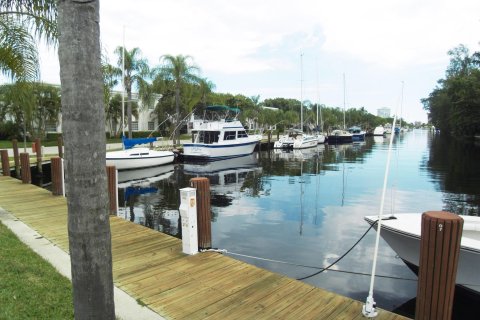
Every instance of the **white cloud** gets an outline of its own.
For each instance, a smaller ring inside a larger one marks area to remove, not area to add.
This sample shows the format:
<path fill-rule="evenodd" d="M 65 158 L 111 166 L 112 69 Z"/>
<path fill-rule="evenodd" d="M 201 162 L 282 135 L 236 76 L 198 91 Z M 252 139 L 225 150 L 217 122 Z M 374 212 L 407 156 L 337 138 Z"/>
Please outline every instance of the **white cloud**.
<path fill-rule="evenodd" d="M 378 107 L 389 106 L 394 108 L 399 94 L 401 80 L 406 82 L 406 100 L 412 103 L 404 109 L 412 121 L 419 118 L 427 120 L 419 101 L 433 89 L 437 80 L 442 77 L 448 64 L 447 51 L 461 43 L 477 52 L 480 39 L 480 2 L 476 0 L 417 1 L 413 0 L 351 0 L 329 1 L 303 0 L 294 1 L 280 0 L 232 0 L 228 1 L 212 0 L 197 1 L 189 0 L 135 0 L 102 0 L 100 22 L 103 48 L 109 53 L 111 64 L 116 62 L 112 51 L 122 43 L 124 25 L 126 48 L 139 47 L 152 66 L 159 64 L 159 58 L 165 54 L 191 55 L 206 77 L 214 81 L 219 89 L 248 96 L 260 94 L 262 99 L 273 97 L 299 98 L 300 70 L 300 53 L 304 52 L 304 98 L 316 101 L 319 95 L 322 103 L 339 107 L 342 102 L 342 73 L 346 73 L 350 106 L 354 107 L 365 106 L 373 114 Z M 58 61 L 55 55 L 42 49 L 42 76 L 44 81 L 59 83 Z"/>

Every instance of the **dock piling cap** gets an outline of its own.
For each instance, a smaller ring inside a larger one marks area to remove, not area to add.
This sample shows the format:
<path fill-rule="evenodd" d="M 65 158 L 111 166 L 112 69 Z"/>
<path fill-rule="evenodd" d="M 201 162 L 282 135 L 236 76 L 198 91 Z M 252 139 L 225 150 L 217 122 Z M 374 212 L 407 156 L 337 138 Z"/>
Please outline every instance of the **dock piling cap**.
<path fill-rule="evenodd" d="M 425 217 L 425 218 L 434 219 L 439 219 L 448 221 L 452 221 L 463 220 L 460 216 L 446 211 L 427 211 L 422 214 L 422 218 Z"/>

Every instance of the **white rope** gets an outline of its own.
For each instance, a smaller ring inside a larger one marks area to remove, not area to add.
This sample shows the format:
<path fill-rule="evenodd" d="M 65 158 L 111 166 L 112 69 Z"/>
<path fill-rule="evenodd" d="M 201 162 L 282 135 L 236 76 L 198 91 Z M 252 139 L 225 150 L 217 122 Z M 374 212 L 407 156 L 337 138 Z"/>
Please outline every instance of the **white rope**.
<path fill-rule="evenodd" d="M 374 254 L 371 274 L 372 274 L 370 283 L 369 294 L 363 307 L 362 310 L 363 315 L 367 317 L 376 317 L 377 315 L 375 302 L 373 298 L 373 291 L 377 260 L 381 227 L 383 215 L 385 198 L 391 159 L 391 152 L 393 143 L 393 139 L 395 134 L 392 131 L 390 138 L 389 146 L 387 156 L 387 161 L 385 169 L 384 179 L 382 192 L 381 203 L 378 218 L 378 224 L 376 237 Z M 397 115 L 395 114 L 393 120 L 392 128 L 395 129 Z"/>

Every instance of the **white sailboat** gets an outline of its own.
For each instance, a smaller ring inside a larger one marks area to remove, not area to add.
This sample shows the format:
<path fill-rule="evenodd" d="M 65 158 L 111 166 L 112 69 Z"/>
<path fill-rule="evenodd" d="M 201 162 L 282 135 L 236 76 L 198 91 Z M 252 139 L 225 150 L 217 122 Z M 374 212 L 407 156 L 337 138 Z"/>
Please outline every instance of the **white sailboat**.
<path fill-rule="evenodd" d="M 312 135 L 308 135 L 303 132 L 303 52 L 301 55 L 301 88 L 300 92 L 301 98 L 300 97 L 301 107 L 301 127 L 300 132 L 297 133 L 294 140 L 293 141 L 293 149 L 301 149 L 314 147 L 318 145 L 318 139 L 317 137 Z"/>
<path fill-rule="evenodd" d="M 320 100 L 319 93 L 319 89 L 318 70 L 318 64 L 317 66 L 317 93 L 317 100 L 316 119 L 316 125 L 317 131 L 318 131 L 316 136 L 318 145 L 319 144 L 321 144 L 325 143 L 326 137 L 323 132 L 323 120 L 321 112 Z M 320 120 L 321 126 L 319 126 L 319 113 L 320 115 Z"/>
<path fill-rule="evenodd" d="M 328 144 L 336 144 L 349 143 L 353 142 L 353 137 L 351 133 L 346 130 L 345 131 L 346 126 L 345 121 L 345 110 L 346 98 L 345 79 L 345 75 L 343 75 L 344 92 L 343 107 L 343 129 L 337 129 L 332 131 L 328 136 L 328 141 L 327 139 Z"/>

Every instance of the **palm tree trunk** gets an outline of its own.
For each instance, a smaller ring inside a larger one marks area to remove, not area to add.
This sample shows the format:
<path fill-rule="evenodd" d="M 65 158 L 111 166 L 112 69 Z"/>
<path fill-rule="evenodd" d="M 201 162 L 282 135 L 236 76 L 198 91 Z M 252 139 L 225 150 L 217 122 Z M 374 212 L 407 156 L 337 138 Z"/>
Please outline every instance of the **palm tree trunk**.
<path fill-rule="evenodd" d="M 128 138 L 131 139 L 132 139 L 132 104 L 131 106 L 132 97 L 131 88 L 129 91 L 127 88 L 127 110 L 128 128 Z"/>
<path fill-rule="evenodd" d="M 99 1 L 82 2 L 71 0 L 58 1 L 59 45 L 59 51 L 63 123 L 62 128 L 64 137 L 66 169 L 69 244 L 71 260 L 74 310 L 76 319 L 115 319 L 115 312 L 113 296 L 112 261 L 111 254 L 111 238 L 108 211 L 107 183 L 105 165 L 105 113 L 103 105 L 103 80 L 101 70 L 101 55 L 99 37 Z"/>

